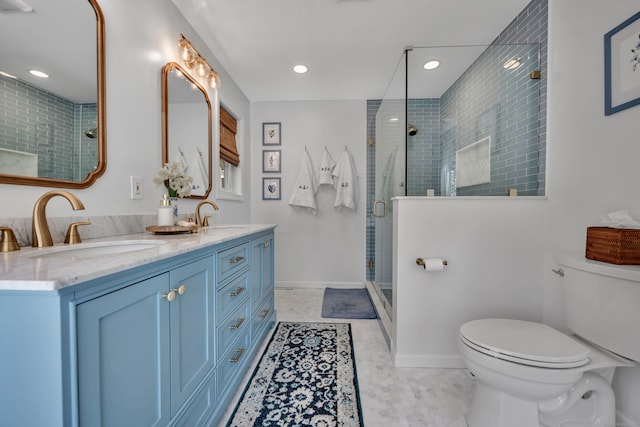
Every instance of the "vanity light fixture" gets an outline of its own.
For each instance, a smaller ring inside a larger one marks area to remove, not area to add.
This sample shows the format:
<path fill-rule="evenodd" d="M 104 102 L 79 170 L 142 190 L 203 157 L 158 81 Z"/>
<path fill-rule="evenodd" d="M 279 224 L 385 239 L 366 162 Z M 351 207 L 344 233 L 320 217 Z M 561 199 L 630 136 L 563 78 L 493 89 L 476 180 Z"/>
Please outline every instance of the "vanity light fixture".
<path fill-rule="evenodd" d="M 300 65 L 296 65 L 292 68 L 295 73 L 302 74 L 306 73 L 308 71 L 308 67 L 304 66 L 306 65 L 298 64 Z"/>
<path fill-rule="evenodd" d="M 214 89 L 220 88 L 220 79 L 217 73 L 192 45 L 190 41 L 181 33 L 178 43 L 178 55 L 187 68 L 193 70 L 198 77 L 205 79 L 208 86 Z"/>
<path fill-rule="evenodd" d="M 28 71 L 30 72 L 29 73 L 37 77 L 44 78 L 49 78 L 49 75 L 46 73 L 39 70 L 32 69 Z"/>
<path fill-rule="evenodd" d="M 439 68 L 440 62 L 437 60 L 431 60 L 427 62 L 426 62 L 423 67 L 427 70 L 432 70 L 437 68 L 438 66 Z"/>

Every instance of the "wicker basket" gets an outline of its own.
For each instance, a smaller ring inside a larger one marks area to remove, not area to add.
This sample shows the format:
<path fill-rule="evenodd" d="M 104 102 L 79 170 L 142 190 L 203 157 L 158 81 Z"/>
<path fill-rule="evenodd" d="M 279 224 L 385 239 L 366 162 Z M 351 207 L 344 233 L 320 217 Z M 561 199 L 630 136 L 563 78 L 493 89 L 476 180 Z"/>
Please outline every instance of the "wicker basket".
<path fill-rule="evenodd" d="M 640 264 L 640 229 L 623 229 L 604 227 L 587 227 L 586 252 L 586 258 L 609 263 L 622 265 L 625 264 L 632 265 Z"/>

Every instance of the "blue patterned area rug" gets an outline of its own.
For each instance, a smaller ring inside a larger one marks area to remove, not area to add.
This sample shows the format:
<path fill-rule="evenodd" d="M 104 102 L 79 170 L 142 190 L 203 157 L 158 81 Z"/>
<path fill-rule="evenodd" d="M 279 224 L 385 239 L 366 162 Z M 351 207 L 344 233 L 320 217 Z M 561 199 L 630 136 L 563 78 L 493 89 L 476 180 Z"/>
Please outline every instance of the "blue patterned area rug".
<path fill-rule="evenodd" d="M 276 329 L 226 427 L 270 426 L 363 427 L 350 323 L 300 323 L 280 322 Z"/>
<path fill-rule="evenodd" d="M 326 288 L 324 294 L 321 315 L 324 318 L 359 319 L 377 319 L 377 314 L 370 297 L 366 288 L 350 288 L 346 289 L 334 288 Z"/>

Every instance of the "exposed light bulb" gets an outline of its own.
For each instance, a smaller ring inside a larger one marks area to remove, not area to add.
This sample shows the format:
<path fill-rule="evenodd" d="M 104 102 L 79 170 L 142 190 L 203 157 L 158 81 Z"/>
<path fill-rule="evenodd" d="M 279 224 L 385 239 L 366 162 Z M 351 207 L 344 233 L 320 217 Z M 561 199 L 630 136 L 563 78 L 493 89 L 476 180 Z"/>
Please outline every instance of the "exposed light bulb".
<path fill-rule="evenodd" d="M 185 40 L 181 40 L 179 43 L 179 56 L 182 61 L 186 64 L 190 64 L 194 61 L 195 57 L 193 50 L 189 42 Z"/>
<path fill-rule="evenodd" d="M 205 77 L 209 72 L 209 67 L 207 63 L 201 58 L 200 58 L 196 60 L 195 67 L 195 71 L 197 75 L 201 77 Z"/>
<path fill-rule="evenodd" d="M 218 74 L 213 71 L 211 71 L 207 77 L 208 83 L 209 81 L 209 86 L 214 89 L 218 89 L 220 86 L 220 80 Z"/>

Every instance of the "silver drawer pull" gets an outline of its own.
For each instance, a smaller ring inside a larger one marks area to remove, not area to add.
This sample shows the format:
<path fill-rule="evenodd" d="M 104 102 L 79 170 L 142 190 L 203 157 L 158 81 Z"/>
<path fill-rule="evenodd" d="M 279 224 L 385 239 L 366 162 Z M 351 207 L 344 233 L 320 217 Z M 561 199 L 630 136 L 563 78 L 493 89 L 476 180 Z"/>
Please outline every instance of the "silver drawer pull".
<path fill-rule="evenodd" d="M 241 358 L 245 350 L 244 348 L 240 348 L 236 350 L 236 356 L 230 359 L 230 362 L 233 363 L 237 363 Z"/>
<path fill-rule="evenodd" d="M 259 317 L 263 319 L 267 317 L 271 310 L 270 309 L 266 309 L 262 311 Z"/>
<path fill-rule="evenodd" d="M 264 248 L 268 248 L 270 247 L 270 243 L 268 242 L 264 243 L 263 246 Z"/>
<path fill-rule="evenodd" d="M 235 330 L 239 329 L 242 324 L 244 323 L 245 319 L 246 318 L 239 318 L 236 324 L 231 326 L 230 327 L 231 330 Z"/>
<path fill-rule="evenodd" d="M 244 287 L 238 287 L 236 291 L 231 293 L 230 296 L 232 297 L 236 297 L 240 295 L 245 289 Z"/>
<path fill-rule="evenodd" d="M 237 256 L 236 258 L 232 259 L 229 261 L 231 264 L 235 264 L 240 262 L 244 260 L 245 258 L 242 256 Z"/>
<path fill-rule="evenodd" d="M 186 286 L 183 284 L 180 285 L 180 286 L 174 289 L 175 293 L 176 291 L 179 296 L 184 295 L 186 291 Z"/>

